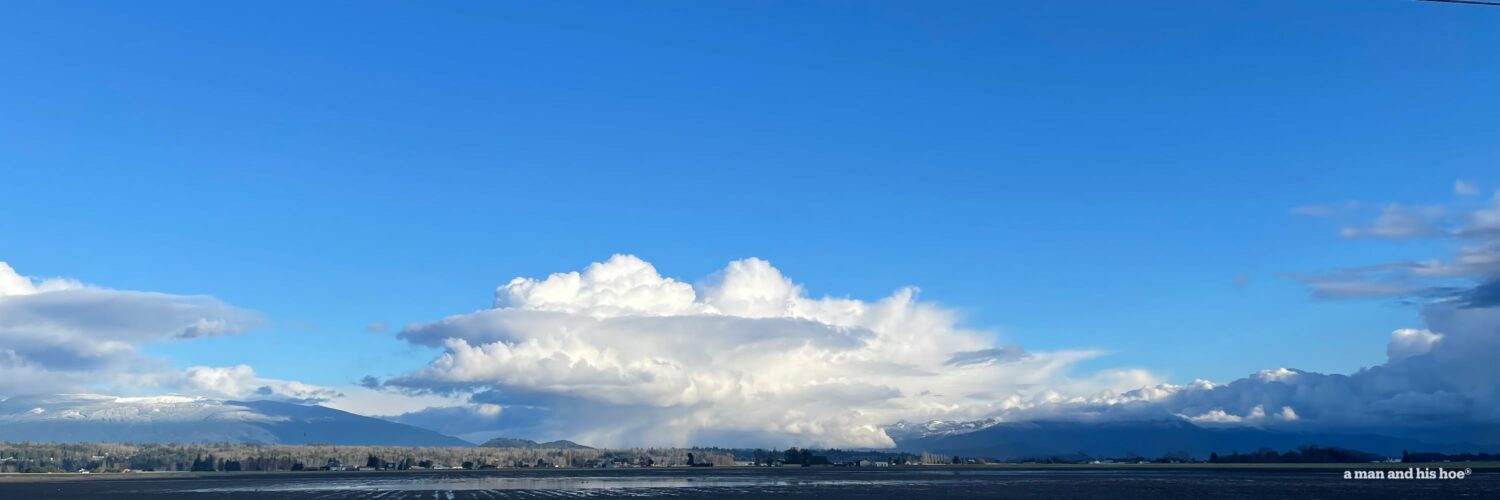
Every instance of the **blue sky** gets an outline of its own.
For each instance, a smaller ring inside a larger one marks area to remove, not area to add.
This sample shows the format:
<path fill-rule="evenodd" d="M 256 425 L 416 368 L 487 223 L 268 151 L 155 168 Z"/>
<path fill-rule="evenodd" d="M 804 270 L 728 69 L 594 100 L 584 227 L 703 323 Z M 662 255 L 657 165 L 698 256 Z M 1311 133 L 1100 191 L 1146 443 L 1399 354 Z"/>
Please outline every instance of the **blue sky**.
<path fill-rule="evenodd" d="M 1292 214 L 1295 206 L 1346 202 L 1448 204 L 1460 178 L 1492 191 L 1500 182 L 1494 126 L 1500 115 L 1500 10 L 1414 2 L 1362 1 L 1189 2 L 861 3 L 674 2 L 470 3 L 324 2 L 258 6 L 193 2 L 12 3 L 0 20 L 0 257 L 27 276 L 67 276 L 110 288 L 211 295 L 270 319 L 254 333 L 145 347 L 177 366 L 250 364 L 262 376 L 333 386 L 420 369 L 439 350 L 364 331 L 369 322 L 401 326 L 490 307 L 495 287 L 517 276 L 542 278 L 627 252 L 651 261 L 663 275 L 696 281 L 742 257 L 764 258 L 815 295 L 876 299 L 910 284 L 926 299 L 964 312 L 964 324 L 1038 351 L 1087 347 L 1111 352 L 1078 368 L 1140 367 L 1177 381 L 1233 379 L 1269 367 L 1345 372 L 1382 362 L 1391 330 L 1419 325 L 1416 310 L 1395 300 L 1321 301 L 1288 275 L 1433 256 L 1449 246 L 1441 241 L 1352 241 L 1339 236 L 1338 223 Z"/>

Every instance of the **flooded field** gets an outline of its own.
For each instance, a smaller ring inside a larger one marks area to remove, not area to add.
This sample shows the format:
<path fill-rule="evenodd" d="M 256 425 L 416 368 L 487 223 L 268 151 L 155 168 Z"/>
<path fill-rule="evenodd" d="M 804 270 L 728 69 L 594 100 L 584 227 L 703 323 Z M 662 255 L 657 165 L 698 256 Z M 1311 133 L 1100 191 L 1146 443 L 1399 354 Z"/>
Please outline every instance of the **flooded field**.
<path fill-rule="evenodd" d="M 206 498 L 228 499 L 249 498 L 414 500 L 588 498 L 812 498 L 831 499 L 1022 498 L 1149 498 L 1156 500 L 1187 498 L 1500 498 L 1500 472 L 1480 470 L 1461 480 L 1345 480 L 1342 468 L 1294 469 L 1026 468 L 994 468 L 805 469 L 799 468 L 638 469 L 596 470 L 249 473 L 209 475 L 163 474 L 21 477 L 0 477 L 0 498 Z"/>

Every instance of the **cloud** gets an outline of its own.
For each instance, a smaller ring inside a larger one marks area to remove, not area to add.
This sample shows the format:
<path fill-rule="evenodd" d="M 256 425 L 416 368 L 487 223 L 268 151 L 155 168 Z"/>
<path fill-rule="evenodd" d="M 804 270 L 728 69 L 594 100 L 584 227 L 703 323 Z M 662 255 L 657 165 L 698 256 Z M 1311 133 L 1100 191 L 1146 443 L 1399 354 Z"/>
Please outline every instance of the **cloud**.
<path fill-rule="evenodd" d="M 1462 196 L 1470 196 L 1478 194 L 1479 190 L 1476 184 L 1470 181 L 1462 180 L 1455 180 L 1453 187 L 1453 193 Z"/>
<path fill-rule="evenodd" d="M 1392 204 L 1370 225 L 1355 229 L 1345 228 L 1341 232 L 1344 236 L 1400 239 L 1422 237 L 1440 237 L 1454 247 L 1451 257 L 1417 261 L 1387 262 L 1335 270 L 1319 274 L 1291 276 L 1307 285 L 1316 296 L 1327 298 L 1397 297 L 1420 303 L 1433 300 L 1442 300 L 1464 303 L 1471 307 L 1483 307 L 1496 304 L 1500 294 L 1492 284 L 1500 281 L 1500 191 L 1487 205 L 1465 211 L 1436 207 L 1408 207 Z"/>
<path fill-rule="evenodd" d="M 1462 308 L 1448 302 L 1425 306 L 1421 313 L 1429 329 L 1403 329 L 1393 332 L 1387 345 L 1388 361 L 1347 375 L 1318 373 L 1286 369 L 1270 370 L 1222 385 L 1187 388 L 1162 388 L 1171 394 L 1155 403 L 1176 414 L 1199 416 L 1208 415 L 1217 410 L 1233 415 L 1251 415 L 1255 408 L 1282 408 L 1280 422 L 1268 422 L 1263 425 L 1284 425 L 1307 429 L 1396 433 L 1477 425 L 1490 425 L 1500 418 L 1500 387 L 1491 361 L 1500 355 L 1500 309 Z M 1459 439 L 1463 436 L 1447 436 L 1447 440 Z"/>
<path fill-rule="evenodd" d="M 1495 307 L 1500 306 L 1500 280 L 1491 280 L 1465 291 L 1458 295 L 1460 302 L 1466 307 Z"/>
<path fill-rule="evenodd" d="M 1500 194 L 1489 204 L 1451 217 L 1458 224 L 1452 231 L 1437 231 L 1432 221 L 1449 210 L 1427 209 L 1424 216 L 1399 205 L 1391 205 L 1367 228 L 1359 230 L 1361 236 L 1400 238 L 1422 235 L 1443 237 L 1455 246 L 1451 257 L 1421 261 L 1377 263 L 1309 276 L 1295 276 L 1318 296 L 1328 298 L 1395 297 L 1418 306 L 1423 327 L 1394 330 L 1386 342 L 1387 361 L 1349 374 L 1325 374 L 1289 369 L 1270 370 L 1226 384 L 1180 387 L 1168 385 L 1156 386 L 1150 406 L 1202 423 L 1295 427 L 1302 429 L 1420 434 L 1429 431 L 1490 425 L 1500 419 L 1500 373 L 1494 370 L 1492 360 L 1500 355 L 1500 230 Z M 1266 415 L 1269 408 L 1283 409 L 1258 422 L 1254 415 Z M 1447 441 L 1463 437 L 1431 435 Z"/>
<path fill-rule="evenodd" d="M 1393 332 L 1387 346 L 1387 354 L 1389 360 L 1396 360 L 1403 359 L 1429 352 L 1436 343 L 1442 339 L 1442 335 L 1423 329 L 1399 329 Z"/>
<path fill-rule="evenodd" d="M 1442 207 L 1428 206 L 1404 206 L 1397 204 L 1391 204 L 1384 208 L 1376 219 L 1366 227 L 1344 227 L 1340 232 L 1341 236 L 1348 238 L 1410 239 L 1428 237 L 1442 234 L 1442 221 L 1445 211 Z"/>
<path fill-rule="evenodd" d="M 345 386 L 338 389 L 338 394 L 321 404 L 328 407 L 363 415 L 376 416 L 387 416 L 420 411 L 431 408 L 463 406 L 471 404 L 467 397 L 457 397 L 433 394 L 413 394 L 381 387 Z"/>
<path fill-rule="evenodd" d="M 74 280 L 59 279 L 38 280 L 18 274 L 7 262 L 0 261 L 0 297 L 31 295 L 44 292 L 80 288 L 84 286 Z"/>
<path fill-rule="evenodd" d="M 1149 370 L 1123 369 L 1074 374 L 1076 363 L 1099 355 L 1091 351 L 1028 352 L 1020 346 L 994 343 L 994 335 L 962 328 L 954 312 L 918 299 L 915 289 L 903 289 L 878 301 L 812 297 L 768 263 L 757 259 L 738 260 L 695 286 L 660 276 L 648 262 L 621 255 L 578 272 L 512 281 L 496 290 L 496 307 L 408 327 L 398 335 L 409 342 L 443 350 L 429 365 L 386 381 L 384 389 L 468 398 L 466 404 L 401 414 L 402 422 L 437 422 L 451 417 L 451 431 L 475 438 L 504 434 L 550 439 L 567 438 L 602 445 L 885 446 L 892 443 L 884 428 L 890 423 L 935 420 L 1054 420 L 1101 421 L 1179 418 L 1205 425 L 1355 432 L 1417 433 L 1500 420 L 1500 384 L 1490 365 L 1500 351 L 1500 308 L 1481 306 L 1489 288 L 1473 287 L 1466 303 L 1452 293 L 1414 295 L 1425 286 L 1418 272 L 1468 278 L 1490 262 L 1474 251 L 1450 261 L 1383 265 L 1343 272 L 1350 281 L 1342 293 L 1405 294 L 1422 298 L 1423 328 L 1400 329 L 1389 334 L 1386 362 L 1348 374 L 1326 374 L 1287 368 L 1268 369 L 1229 383 L 1165 384 Z M 1401 283 L 1389 289 L 1359 290 L 1359 278 L 1382 274 Z M 498 405 L 494 418 L 474 416 L 475 404 Z"/>
<path fill-rule="evenodd" d="M 1291 211 L 1293 214 L 1313 217 L 1329 217 L 1336 213 L 1337 209 L 1335 207 L 1320 205 L 1306 205 L 1292 208 Z"/>
<path fill-rule="evenodd" d="M 1498 236 L 1500 231 L 1500 191 L 1496 191 L 1489 206 L 1473 211 L 1469 216 L 1468 221 L 1470 225 L 1462 234 L 1468 236 L 1475 236 L 1492 240 Z"/>
<path fill-rule="evenodd" d="M 237 325 L 230 324 L 223 319 L 214 319 L 200 318 L 192 324 L 183 329 L 182 333 L 178 334 L 176 338 L 189 339 L 224 335 L 237 334 L 241 331 Z"/>
<path fill-rule="evenodd" d="M 517 278 L 496 289 L 494 308 L 406 327 L 398 336 L 414 344 L 440 348 L 442 353 L 424 368 L 389 379 L 386 387 L 438 394 L 469 394 L 473 402 L 500 405 L 504 410 L 490 428 L 543 439 L 567 438 L 604 446 L 697 444 L 879 446 L 892 445 L 882 426 L 900 419 L 975 418 L 1030 401 L 1058 396 L 1049 388 L 1066 387 L 1077 395 L 1102 391 L 1124 376 L 1132 386 L 1160 381 L 1146 373 L 1124 371 L 1076 378 L 1069 372 L 1077 362 L 1099 355 L 1091 351 L 1025 352 L 1021 347 L 993 344 L 993 334 L 962 328 L 955 312 L 919 300 L 915 289 L 902 289 L 878 301 L 810 296 L 766 261 L 752 258 L 733 262 L 697 285 L 660 276 L 652 264 L 633 256 L 618 255 L 577 272 L 559 273 L 543 279 Z"/>
<path fill-rule="evenodd" d="M 228 305 L 212 297 L 114 290 L 63 279 L 39 280 L 21 275 L 7 264 L 0 261 L 0 398 L 18 395 L 66 391 L 107 390 L 129 392 L 158 389 L 234 399 L 270 399 L 303 403 L 322 402 L 341 395 L 336 390 L 290 381 L 261 378 L 248 366 L 215 367 L 195 366 L 178 372 L 165 361 L 141 354 L 142 346 L 241 333 L 264 323 L 259 314 Z"/>
<path fill-rule="evenodd" d="M 1495 371 L 1492 360 L 1500 358 L 1500 193 L 1493 203 L 1449 218 L 1450 209 L 1388 205 L 1370 225 L 1342 231 L 1346 237 L 1399 239 L 1438 236 L 1456 244 L 1452 257 L 1422 261 L 1377 263 L 1319 274 L 1293 276 L 1322 298 L 1396 297 L 1418 306 L 1424 328 L 1395 329 L 1386 341 L 1386 361 L 1348 374 L 1326 374 L 1288 368 L 1269 369 L 1222 385 L 1200 380 L 1186 385 L 1158 384 L 1082 397 L 1065 395 L 1066 382 L 1054 383 L 1055 396 L 1007 399 L 987 416 L 995 421 L 1020 420 L 1065 420 L 1086 421 L 1182 418 L 1200 425 L 1271 427 L 1294 431 L 1374 432 L 1445 441 L 1469 438 L 1453 430 L 1492 427 L 1500 418 L 1500 372 Z M 1331 217 L 1359 207 L 1300 207 L 1298 213 Z M 987 357 L 977 353 L 954 357 L 953 364 Z M 1457 221 L 1454 230 L 1441 229 L 1450 221 Z"/>
<path fill-rule="evenodd" d="M 505 410 L 501 405 L 486 403 L 453 406 L 431 407 L 386 418 L 392 421 L 429 429 L 473 442 L 480 443 L 492 438 L 501 436 L 512 437 L 497 429 L 500 425 L 500 418 Z"/>
<path fill-rule="evenodd" d="M 951 366 L 960 366 L 985 363 L 1003 363 L 1023 360 L 1031 357 L 1019 345 L 1007 345 L 998 347 L 974 351 L 956 353 L 943 364 Z"/>
<path fill-rule="evenodd" d="M 1095 421 L 1144 420 L 1177 417 L 1205 426 L 1249 426 L 1294 431 L 1365 432 L 1450 441 L 1473 438 L 1455 430 L 1492 426 L 1500 417 L 1500 383 L 1492 363 L 1500 353 L 1500 308 L 1468 308 L 1447 301 L 1423 306 L 1422 317 L 1427 329 L 1400 329 L 1391 333 L 1387 345 L 1388 361 L 1348 374 L 1326 374 L 1286 368 L 1269 369 L 1222 385 L 1200 380 L 1186 385 L 1158 384 L 1114 394 L 1106 393 L 1080 398 L 1059 397 L 1012 404 L 989 416 L 999 421 L 1052 420 Z"/>
<path fill-rule="evenodd" d="M 1350 276 L 1325 275 L 1304 277 L 1300 278 L 1318 298 L 1354 298 L 1377 297 L 1398 297 L 1419 294 L 1423 289 L 1415 286 L 1403 280 L 1384 280 L 1370 279 L 1364 276 Z"/>
<path fill-rule="evenodd" d="M 403 393 L 380 388 L 380 382 L 372 377 L 357 385 L 340 389 L 260 376 L 250 365 L 194 366 L 176 370 L 165 360 L 142 355 L 141 346 L 242 333 L 264 323 L 259 314 L 222 303 L 213 297 L 113 290 L 64 279 L 39 280 L 19 274 L 6 263 L 0 261 L 0 399 L 27 394 L 99 391 L 149 394 L 163 391 L 231 400 L 272 400 L 302 404 L 316 404 L 367 415 L 462 412 L 492 421 L 499 416 L 497 405 L 471 402 L 465 397 Z"/>
<path fill-rule="evenodd" d="M 215 367 L 197 366 L 191 367 L 183 372 L 183 382 L 177 386 L 197 394 L 211 395 L 233 400 L 261 399 L 274 400 L 304 404 L 326 402 L 342 395 L 334 389 L 291 381 L 261 378 L 257 376 L 251 367 L 243 364 L 229 367 Z"/>
<path fill-rule="evenodd" d="M 234 334 L 262 322 L 258 314 L 226 305 L 211 297 L 114 290 L 89 286 L 70 280 L 37 280 L 21 275 L 0 261 L 0 355 L 0 369 L 6 376 L 0 378 L 0 396 L 48 390 L 76 389 L 97 385 L 131 386 L 154 384 L 171 377 L 164 362 L 140 355 L 139 346 L 201 337 Z"/>
<path fill-rule="evenodd" d="M 382 334 L 387 332 L 389 328 L 387 324 L 382 322 L 377 322 L 373 323 L 370 323 L 365 326 L 365 331 L 369 333 Z"/>

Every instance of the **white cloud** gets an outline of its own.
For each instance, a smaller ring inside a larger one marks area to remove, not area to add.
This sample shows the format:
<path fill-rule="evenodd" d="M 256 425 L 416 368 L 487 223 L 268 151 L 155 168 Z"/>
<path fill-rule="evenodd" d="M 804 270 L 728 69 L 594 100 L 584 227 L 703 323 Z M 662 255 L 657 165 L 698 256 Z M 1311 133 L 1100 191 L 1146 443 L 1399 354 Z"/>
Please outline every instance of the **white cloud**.
<path fill-rule="evenodd" d="M 1107 372 L 1080 378 L 1068 375 L 1074 363 L 1098 355 L 1091 351 L 1026 352 L 1018 346 L 995 345 L 992 334 L 962 328 L 955 312 L 918 300 L 915 289 L 902 289 L 879 301 L 808 297 L 804 290 L 762 259 L 735 261 L 697 286 L 662 276 L 648 263 L 632 256 L 617 256 L 579 272 L 554 274 L 543 280 L 517 278 L 496 290 L 496 308 L 409 327 L 399 335 L 412 343 L 443 348 L 443 353 L 425 368 L 391 380 L 388 385 L 410 389 L 473 394 L 476 402 L 502 405 L 501 423 L 538 438 L 568 438 L 601 445 L 701 444 L 883 446 L 892 444 L 880 427 L 901 419 L 974 418 L 1040 401 L 1082 397 L 1108 389 L 1159 383 L 1159 378 L 1142 371 Z"/>
<path fill-rule="evenodd" d="M 1430 329 L 1401 329 L 1393 333 L 1388 344 L 1389 362 L 1346 375 L 1317 373 L 1285 368 L 1264 371 L 1223 385 L 1191 386 L 1162 385 L 1153 389 L 1162 394 L 1152 399 L 1150 405 L 1197 422 L 1290 427 L 1333 431 L 1395 433 L 1467 425 L 1488 425 L 1500 418 L 1500 390 L 1492 360 L 1500 355 L 1500 308 L 1466 308 L 1451 303 L 1438 303 L 1425 306 L 1422 313 Z M 1080 412 L 1089 408 L 1074 407 L 1055 411 Z M 1281 408 L 1272 414 L 1267 408 Z"/>
<path fill-rule="evenodd" d="M 230 306 L 210 297 L 113 290 L 62 279 L 38 280 L 21 275 L 5 263 L 0 261 L 0 398 L 18 395 L 67 391 L 105 390 L 130 393 L 163 389 L 235 399 L 273 399 L 304 402 L 322 401 L 339 395 L 330 389 L 289 381 L 259 378 L 249 366 L 218 367 L 193 367 L 183 371 L 174 370 L 166 361 L 142 355 L 140 348 L 147 345 L 183 341 L 204 337 L 238 334 L 263 322 L 259 314 Z"/>
<path fill-rule="evenodd" d="M 1292 208 L 1291 211 L 1293 214 L 1313 217 L 1329 217 L 1336 213 L 1336 208 L 1322 205 L 1306 205 Z"/>
<path fill-rule="evenodd" d="M 1291 276 L 1307 285 L 1317 296 L 1329 298 L 1394 297 L 1423 302 L 1435 300 L 1463 302 L 1472 307 L 1500 306 L 1500 191 L 1486 205 L 1478 208 L 1459 205 L 1454 208 L 1390 205 L 1367 227 L 1345 227 L 1341 232 L 1345 237 L 1403 239 L 1431 236 L 1440 237 L 1452 244 L 1454 249 L 1451 258 L 1378 263 L 1343 269 L 1321 274 Z"/>
<path fill-rule="evenodd" d="M 197 366 L 191 367 L 183 372 L 183 382 L 178 386 L 195 394 L 205 394 L 234 400 L 266 399 L 300 403 L 321 403 L 340 396 L 339 392 L 331 388 L 305 384 L 300 382 L 262 378 L 258 377 L 250 366 L 241 364 L 229 367 L 215 367 Z"/>
<path fill-rule="evenodd" d="M 1220 409 L 1215 409 L 1201 415 L 1185 417 L 1190 421 L 1201 424 L 1235 424 L 1242 423 L 1245 419 L 1242 417 L 1228 413 Z"/>
<path fill-rule="evenodd" d="M 1455 180 L 1453 187 L 1453 193 L 1462 196 L 1470 196 L 1478 194 L 1479 190 L 1476 184 L 1470 181 L 1462 180 Z"/>
<path fill-rule="evenodd" d="M 9 266 L 0 262 L 0 352 L 0 369 L 9 375 L 0 380 L 0 395 L 101 385 L 128 386 L 159 381 L 167 369 L 164 362 L 140 355 L 139 346 L 196 337 L 230 334 L 260 323 L 259 315 L 226 305 L 210 297 L 113 290 L 83 285 L 71 280 L 36 280 L 18 274 Z"/>
<path fill-rule="evenodd" d="M 1346 227 L 1341 230 L 1341 235 L 1348 238 L 1412 239 L 1442 234 L 1441 225 L 1445 211 L 1442 207 L 1428 206 L 1405 206 L 1397 204 L 1391 204 L 1384 208 L 1376 219 L 1367 227 Z"/>
<path fill-rule="evenodd" d="M 1470 222 L 1472 226 L 1471 231 L 1478 232 L 1487 232 L 1487 236 L 1494 237 L 1493 231 L 1500 231 L 1500 191 L 1497 191 L 1493 197 L 1490 206 L 1474 211 L 1471 215 Z"/>
<path fill-rule="evenodd" d="M 1240 425 L 1263 426 L 1269 423 L 1281 423 L 1297 421 L 1298 417 L 1295 411 L 1289 406 L 1282 406 L 1278 412 L 1268 414 L 1264 404 L 1257 404 L 1249 409 L 1244 415 L 1236 415 L 1221 409 L 1214 409 L 1200 415 L 1193 416 L 1181 415 L 1188 420 L 1201 425 L 1214 426 L 1236 426 Z"/>
<path fill-rule="evenodd" d="M 71 280 L 61 279 L 38 280 L 18 274 L 7 262 L 0 261 L 0 297 L 28 295 L 44 292 L 76 288 L 82 288 L 81 284 Z"/>
<path fill-rule="evenodd" d="M 338 395 L 321 404 L 328 407 L 363 415 L 375 415 L 388 416 L 414 412 L 435 408 L 469 406 L 468 397 L 456 397 L 433 394 L 410 394 L 392 390 L 353 386 L 338 388 Z"/>
<path fill-rule="evenodd" d="M 660 316 L 709 312 L 708 307 L 695 301 L 695 294 L 691 285 L 660 276 L 652 265 L 634 256 L 616 255 L 606 262 L 592 264 L 582 272 L 556 273 L 543 280 L 518 277 L 496 290 L 495 304 L 496 308 L 508 308 L 539 311 L 553 311 L 599 317 L 630 315 Z"/>
<path fill-rule="evenodd" d="M 1426 353 L 1432 349 L 1433 345 L 1442 339 L 1442 335 L 1423 329 L 1408 329 L 1398 329 L 1392 333 L 1387 348 L 1388 360 L 1398 360 Z"/>

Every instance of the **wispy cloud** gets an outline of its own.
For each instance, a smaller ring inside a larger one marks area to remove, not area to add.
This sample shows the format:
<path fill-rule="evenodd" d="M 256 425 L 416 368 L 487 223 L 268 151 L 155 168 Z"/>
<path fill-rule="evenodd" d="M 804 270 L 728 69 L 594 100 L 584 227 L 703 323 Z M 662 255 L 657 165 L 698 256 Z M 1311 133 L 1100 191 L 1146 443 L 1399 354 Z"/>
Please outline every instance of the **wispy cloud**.
<path fill-rule="evenodd" d="M 1342 237 L 1351 238 L 1412 239 L 1443 235 L 1444 216 L 1446 212 L 1443 207 L 1433 206 L 1405 206 L 1397 204 L 1392 204 L 1385 207 L 1371 224 L 1361 227 L 1343 227 L 1340 232 Z"/>
<path fill-rule="evenodd" d="M 1470 196 L 1478 194 L 1479 192 L 1478 186 L 1473 182 L 1464 180 L 1455 180 L 1453 187 L 1454 194 L 1462 196 Z"/>
<path fill-rule="evenodd" d="M 1368 225 L 1342 228 L 1341 233 L 1344 237 L 1397 239 L 1430 238 L 1451 243 L 1453 250 L 1450 256 L 1418 261 L 1388 262 L 1334 270 L 1317 274 L 1291 275 L 1295 279 L 1304 283 L 1318 296 L 1326 298 L 1398 297 L 1419 300 L 1447 300 L 1477 306 L 1489 304 L 1489 285 L 1500 279 L 1500 192 L 1487 203 L 1478 207 L 1464 203 L 1453 207 L 1388 204 Z"/>

